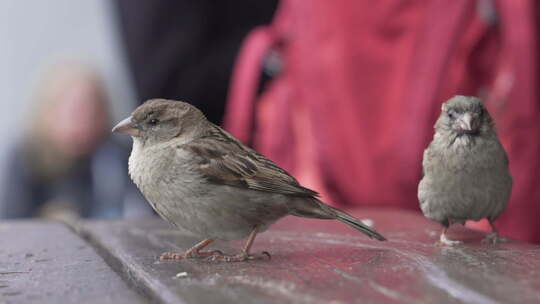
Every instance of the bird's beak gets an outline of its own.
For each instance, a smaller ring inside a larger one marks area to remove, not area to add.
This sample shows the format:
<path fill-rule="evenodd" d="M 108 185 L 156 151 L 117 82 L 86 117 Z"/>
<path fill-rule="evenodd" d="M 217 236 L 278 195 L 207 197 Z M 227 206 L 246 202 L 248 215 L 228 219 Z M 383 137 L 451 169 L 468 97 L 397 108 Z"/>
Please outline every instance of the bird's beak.
<path fill-rule="evenodd" d="M 129 117 L 123 120 L 116 125 L 112 130 L 112 132 L 117 133 L 121 133 L 136 137 L 140 136 L 141 131 L 133 124 L 131 115 Z"/>
<path fill-rule="evenodd" d="M 472 131 L 472 117 L 470 113 L 464 113 L 460 119 L 459 120 L 459 126 L 461 130 L 468 131 Z"/>

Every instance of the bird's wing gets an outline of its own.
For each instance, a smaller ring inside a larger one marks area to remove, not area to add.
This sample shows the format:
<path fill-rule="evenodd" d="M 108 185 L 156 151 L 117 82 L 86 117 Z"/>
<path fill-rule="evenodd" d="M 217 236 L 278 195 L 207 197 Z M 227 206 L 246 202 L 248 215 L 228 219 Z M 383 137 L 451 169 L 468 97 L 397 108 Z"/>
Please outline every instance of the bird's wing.
<path fill-rule="evenodd" d="M 195 169 L 207 178 L 209 182 L 249 189 L 295 196 L 314 197 L 318 196 L 317 192 L 301 186 L 293 177 L 270 160 L 251 149 L 245 146 L 222 129 L 216 126 L 207 136 L 196 139 L 179 147 L 192 153 L 196 164 Z"/>

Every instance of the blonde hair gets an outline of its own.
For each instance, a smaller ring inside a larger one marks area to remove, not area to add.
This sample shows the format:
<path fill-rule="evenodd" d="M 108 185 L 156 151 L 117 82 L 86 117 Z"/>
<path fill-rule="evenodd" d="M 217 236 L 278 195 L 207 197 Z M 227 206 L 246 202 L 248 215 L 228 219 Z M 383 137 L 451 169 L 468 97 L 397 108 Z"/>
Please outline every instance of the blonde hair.
<path fill-rule="evenodd" d="M 108 107 L 106 93 L 101 78 L 95 70 L 87 66 L 79 64 L 60 64 L 48 69 L 44 74 L 35 92 L 33 99 L 33 109 L 29 116 L 31 122 L 27 131 L 29 137 L 42 136 L 46 136 L 45 131 L 47 128 L 47 118 L 61 100 L 62 93 L 73 84 L 81 81 L 85 81 L 93 86 L 99 98 L 95 100 L 102 109 L 106 116 L 107 127 L 110 127 L 110 112 Z"/>
<path fill-rule="evenodd" d="M 89 85 L 96 97 L 92 100 L 104 116 L 101 124 L 95 123 L 96 141 L 100 141 L 108 135 L 110 124 L 110 114 L 106 100 L 105 90 L 101 79 L 95 70 L 83 65 L 75 64 L 62 64 L 49 69 L 43 76 L 34 96 L 34 105 L 29 116 L 30 120 L 26 132 L 24 145 L 27 158 L 34 172 L 39 176 L 46 178 L 61 174 L 67 170 L 77 161 L 77 157 L 62 154 L 51 140 L 51 122 L 59 108 L 65 100 L 62 95 L 73 86 L 82 82 Z"/>

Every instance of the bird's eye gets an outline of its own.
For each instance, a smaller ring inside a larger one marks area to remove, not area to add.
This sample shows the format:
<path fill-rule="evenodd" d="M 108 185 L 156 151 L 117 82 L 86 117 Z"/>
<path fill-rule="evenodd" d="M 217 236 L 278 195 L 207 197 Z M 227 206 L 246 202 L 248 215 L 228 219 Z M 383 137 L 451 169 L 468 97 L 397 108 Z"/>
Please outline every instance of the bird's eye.
<path fill-rule="evenodd" d="M 454 119 L 455 117 L 455 113 L 450 111 L 450 112 L 447 113 L 447 114 L 450 119 Z"/>
<path fill-rule="evenodd" d="M 154 118 L 150 120 L 149 123 L 150 125 L 154 126 L 158 124 L 159 120 Z"/>

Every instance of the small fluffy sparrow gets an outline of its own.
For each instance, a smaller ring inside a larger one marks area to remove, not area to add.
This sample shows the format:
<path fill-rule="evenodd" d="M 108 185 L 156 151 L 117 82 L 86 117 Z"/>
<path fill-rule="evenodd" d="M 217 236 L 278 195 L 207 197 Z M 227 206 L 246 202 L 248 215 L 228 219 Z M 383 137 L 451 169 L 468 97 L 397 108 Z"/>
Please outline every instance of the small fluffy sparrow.
<path fill-rule="evenodd" d="M 114 127 L 112 131 L 132 135 L 134 142 L 129 161 L 130 176 L 157 213 L 172 225 L 192 232 L 205 240 L 183 253 L 163 253 L 161 259 L 177 259 L 201 257 L 210 257 L 214 260 L 229 261 L 242 261 L 253 258 L 249 251 L 257 233 L 263 232 L 277 220 L 287 215 L 324 219 L 336 219 L 364 233 L 370 237 L 382 241 L 384 237 L 355 218 L 320 201 L 316 192 L 301 186 L 293 177 L 274 163 L 243 144 L 219 127 L 209 122 L 199 110 L 185 102 L 160 99 L 154 99 L 148 101 L 136 109 L 133 114 Z M 247 243 L 240 254 L 229 256 L 217 251 L 201 251 L 215 239 L 226 240 L 239 240 L 247 237 Z"/>
<path fill-rule="evenodd" d="M 488 235 L 487 241 L 497 242 L 498 236 L 494 222 L 506 206 L 511 193 L 512 181 L 508 166 L 508 159 L 505 151 L 499 141 L 491 118 L 480 99 L 474 97 L 456 96 L 446 101 L 442 106 L 442 112 L 435 125 L 435 134 L 433 140 L 424 153 L 423 160 L 423 166 L 424 178 L 419 182 L 418 195 L 421 209 L 426 217 L 443 224 L 443 228 L 438 245 L 454 245 L 461 242 L 447 239 L 446 233 L 449 226 L 453 223 L 463 223 L 467 220 L 479 220 L 487 217 L 492 228 L 492 233 Z"/>

